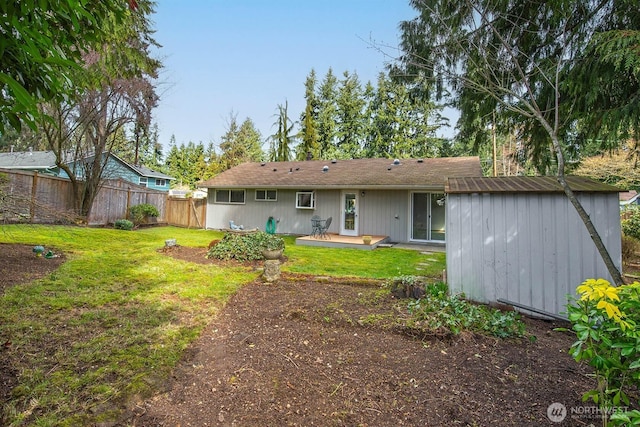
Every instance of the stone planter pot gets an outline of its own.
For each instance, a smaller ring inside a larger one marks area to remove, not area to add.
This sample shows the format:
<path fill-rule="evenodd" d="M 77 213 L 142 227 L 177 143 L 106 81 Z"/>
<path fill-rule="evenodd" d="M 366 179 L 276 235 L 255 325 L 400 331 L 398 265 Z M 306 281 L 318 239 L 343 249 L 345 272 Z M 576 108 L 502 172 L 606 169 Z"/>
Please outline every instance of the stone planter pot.
<path fill-rule="evenodd" d="M 263 257 L 264 255 L 265 260 L 275 260 L 279 259 L 282 255 L 283 253 L 283 249 L 272 250 L 266 249 L 262 251 Z"/>
<path fill-rule="evenodd" d="M 367 245 L 369 245 L 371 242 L 372 237 L 370 236 L 363 236 L 362 239 L 363 239 L 363 243 Z"/>

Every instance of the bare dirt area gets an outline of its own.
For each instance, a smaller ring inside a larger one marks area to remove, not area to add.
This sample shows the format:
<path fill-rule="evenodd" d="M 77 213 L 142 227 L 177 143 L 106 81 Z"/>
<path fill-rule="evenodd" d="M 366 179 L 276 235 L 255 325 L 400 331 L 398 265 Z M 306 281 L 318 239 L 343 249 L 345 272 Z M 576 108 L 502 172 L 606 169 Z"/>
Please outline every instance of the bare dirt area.
<path fill-rule="evenodd" d="M 554 402 L 562 403 L 568 409 L 592 406 L 581 401 L 581 395 L 593 386 L 586 367 L 576 364 L 566 352 L 573 341 L 571 334 L 553 331 L 558 323 L 526 318 L 528 338 L 505 340 L 469 334 L 455 337 L 413 337 L 394 323 L 394 319 L 405 314 L 406 301 L 398 300 L 380 292 L 380 282 L 371 281 L 321 278 L 285 274 L 277 284 L 252 283 L 245 286 L 229 301 L 218 317 L 188 349 L 171 377 L 156 396 L 134 405 L 128 419 L 121 426 L 481 426 L 598 425 L 600 420 L 568 415 L 562 423 L 552 423 L 547 416 L 547 408 Z M 63 259 L 45 260 L 34 257 L 29 246 L 0 245 L 0 259 L 11 257 L 13 265 L 33 274 L 25 276 L 3 263 L 0 285 L 5 288 L 50 272 Z M 203 257 L 206 250 L 178 247 L 164 252 L 177 258 L 204 263 L 216 262 Z M 10 390 L 15 384 L 15 377 L 0 375 L 0 390 Z M 10 367 L 1 365 L 2 351 L 0 347 L 0 373 L 11 373 Z M 0 392 L 0 401 L 7 397 Z"/>
<path fill-rule="evenodd" d="M 24 283 L 45 276 L 59 267 L 65 260 L 64 256 L 60 254 L 54 249 L 52 250 L 56 255 L 54 258 L 48 259 L 43 256 L 38 257 L 33 251 L 34 246 L 13 244 L 0 244 L 0 295 L 6 287 Z M 46 248 L 47 251 L 52 248 Z"/>
<path fill-rule="evenodd" d="M 244 287 L 230 300 L 217 319 L 188 351 L 175 371 L 166 391 L 136 406 L 134 416 L 124 425 L 143 426 L 450 426 L 491 426 L 589 425 L 600 421 L 568 416 L 563 423 L 552 423 L 547 416 L 548 405 L 558 401 L 568 408 L 585 408 L 580 396 L 593 386 L 586 367 L 577 365 L 566 351 L 574 340 L 570 334 L 553 331 L 558 323 L 526 318 L 528 339 L 504 340 L 470 334 L 449 338 L 413 337 L 394 324 L 393 319 L 404 314 L 406 303 L 380 293 L 380 283 L 285 275 L 277 284 L 253 283 Z M 204 258 L 204 249 L 176 248 L 169 251 L 172 256 L 197 262 L 215 262 Z"/>

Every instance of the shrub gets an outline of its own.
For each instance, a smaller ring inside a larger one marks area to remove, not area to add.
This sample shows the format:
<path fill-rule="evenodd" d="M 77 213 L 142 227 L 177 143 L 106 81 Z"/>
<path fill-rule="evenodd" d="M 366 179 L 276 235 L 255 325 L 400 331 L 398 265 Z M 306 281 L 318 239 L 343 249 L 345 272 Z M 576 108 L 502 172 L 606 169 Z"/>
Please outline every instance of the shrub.
<path fill-rule="evenodd" d="M 640 240 L 640 210 L 634 208 L 631 212 L 627 218 L 621 221 L 622 230 L 625 235 Z"/>
<path fill-rule="evenodd" d="M 130 207 L 129 212 L 129 216 L 136 225 L 141 224 L 145 222 L 147 218 L 152 217 L 159 217 L 159 211 L 154 205 L 148 204 L 141 204 Z"/>
<path fill-rule="evenodd" d="M 128 231 L 132 230 L 135 224 L 131 221 L 126 219 L 120 219 L 115 221 L 114 226 L 115 229 L 127 230 Z"/>
<path fill-rule="evenodd" d="M 281 237 L 269 234 L 258 230 L 257 232 L 245 233 L 232 232 L 226 233 L 222 239 L 208 250 L 207 254 L 207 258 L 214 258 L 226 260 L 233 259 L 240 261 L 247 261 L 264 259 L 262 252 L 265 249 L 275 250 L 284 248 L 284 241 Z"/>
<path fill-rule="evenodd" d="M 466 300 L 462 294 L 449 295 L 446 284 L 442 283 L 428 284 L 424 289 L 424 296 L 408 303 L 409 318 L 405 319 L 404 326 L 419 334 L 428 335 L 457 335 L 465 331 L 495 336 L 500 338 L 517 337 L 523 336 L 525 331 L 525 325 L 520 319 L 519 313 L 512 311 L 507 312 L 479 304 L 475 304 Z M 404 276 L 393 280 L 407 283 L 414 283 Z"/>
<path fill-rule="evenodd" d="M 273 234 L 261 233 L 259 240 L 263 248 L 269 250 L 279 250 L 284 249 L 285 245 L 284 239 L 280 237 Z"/>
<path fill-rule="evenodd" d="M 640 410 L 627 410 L 630 403 L 628 392 L 640 387 L 640 332 L 638 328 L 640 313 L 640 283 L 636 282 L 632 284 L 614 287 L 605 279 L 588 279 L 576 288 L 581 297 L 568 306 L 568 318 L 572 325 L 571 332 L 575 333 L 577 339 L 571 347 L 569 352 L 577 362 L 584 361 L 595 369 L 595 388 L 583 394 L 583 401 L 590 399 L 599 406 L 603 415 L 603 425 L 607 425 L 610 418 L 611 425 L 640 425 Z M 566 327 L 557 329 L 567 331 Z"/>

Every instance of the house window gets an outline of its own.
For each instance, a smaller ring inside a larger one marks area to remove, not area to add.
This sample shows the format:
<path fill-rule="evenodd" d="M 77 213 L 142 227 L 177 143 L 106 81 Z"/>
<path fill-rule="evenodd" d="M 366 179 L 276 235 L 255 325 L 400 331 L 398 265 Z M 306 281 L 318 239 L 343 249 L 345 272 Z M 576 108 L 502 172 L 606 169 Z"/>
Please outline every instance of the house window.
<path fill-rule="evenodd" d="M 255 200 L 258 201 L 277 201 L 277 190 L 265 190 L 259 189 L 261 190 L 256 190 L 255 195 Z"/>
<path fill-rule="evenodd" d="M 140 177 L 139 180 L 139 185 L 147 187 L 146 186 L 148 185 L 148 181 L 147 177 Z"/>
<path fill-rule="evenodd" d="M 313 191 L 300 191 L 296 193 L 296 209 L 315 209 L 315 195 Z"/>
<path fill-rule="evenodd" d="M 155 179 L 155 186 L 161 187 L 165 187 L 166 185 L 166 180 L 164 179 Z"/>
<path fill-rule="evenodd" d="M 237 190 L 226 189 L 222 190 L 216 190 L 215 195 L 215 203 L 241 204 L 245 204 L 245 190 Z"/>

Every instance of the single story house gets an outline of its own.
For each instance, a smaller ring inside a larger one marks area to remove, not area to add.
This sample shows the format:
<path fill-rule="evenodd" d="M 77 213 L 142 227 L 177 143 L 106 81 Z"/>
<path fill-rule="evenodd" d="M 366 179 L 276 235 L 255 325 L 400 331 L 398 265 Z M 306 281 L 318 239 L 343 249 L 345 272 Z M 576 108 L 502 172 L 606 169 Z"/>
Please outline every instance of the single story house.
<path fill-rule="evenodd" d="M 445 242 L 445 183 L 447 177 L 482 177 L 481 165 L 478 157 L 457 157 L 455 158 L 322 160 L 279 162 L 245 163 L 234 167 L 198 185 L 208 190 L 206 229 L 225 229 L 230 227 L 230 221 L 245 227 L 265 229 L 268 221 L 276 226 L 276 233 L 307 235 L 312 233 L 312 216 L 317 215 L 324 219 L 333 218 L 328 232 L 348 236 L 377 235 L 386 237 L 393 242 Z"/>
<path fill-rule="evenodd" d="M 576 287 L 589 278 L 612 279 L 584 224 L 554 176 L 540 177 L 448 178 L 445 190 L 447 195 L 446 243 L 447 281 L 452 292 L 465 294 L 466 298 L 485 303 L 501 302 L 542 314 L 549 313 L 562 316 L 566 309 L 567 295 L 575 295 Z M 617 188 L 582 177 L 566 177 L 567 181 L 588 214 L 619 271 L 622 265 L 620 211 Z"/>
<path fill-rule="evenodd" d="M 141 165 L 133 165 L 125 161 L 116 155 L 111 153 L 108 158 L 106 166 L 103 171 L 103 178 L 112 180 L 119 179 L 156 190 L 169 191 L 170 183 L 174 178 Z M 67 174 L 56 165 L 56 155 L 51 151 L 29 151 L 25 152 L 18 152 L 0 153 L 0 168 L 11 170 L 27 170 L 62 178 L 68 178 Z M 70 166 L 72 170 L 78 164 L 76 175 L 82 178 L 83 172 L 79 162 L 72 162 Z M 92 156 L 83 158 L 83 163 L 91 160 Z"/>

